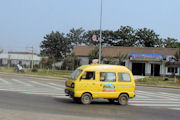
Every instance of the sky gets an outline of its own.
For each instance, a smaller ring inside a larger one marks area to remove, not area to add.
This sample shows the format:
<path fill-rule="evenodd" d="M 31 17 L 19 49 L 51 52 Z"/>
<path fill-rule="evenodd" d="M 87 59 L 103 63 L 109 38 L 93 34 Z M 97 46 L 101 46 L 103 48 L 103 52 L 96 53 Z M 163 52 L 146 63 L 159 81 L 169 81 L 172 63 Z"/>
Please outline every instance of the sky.
<path fill-rule="evenodd" d="M 4 51 L 30 51 L 32 46 L 34 46 L 35 52 L 39 53 L 40 49 L 39 47 L 41 42 L 44 36 L 52 31 L 58 31 L 66 33 L 72 28 L 76 28 L 76 29 L 81 27 L 86 30 L 100 29 L 100 4 L 101 0 L 0 0 L 0 49 L 4 49 Z M 152 29 L 163 38 L 170 37 L 178 39 L 180 42 L 180 0 L 103 0 L 102 23 L 102 30 L 116 30 L 122 26 L 130 26 L 134 28 L 134 29 L 147 27 L 146 28 Z"/>

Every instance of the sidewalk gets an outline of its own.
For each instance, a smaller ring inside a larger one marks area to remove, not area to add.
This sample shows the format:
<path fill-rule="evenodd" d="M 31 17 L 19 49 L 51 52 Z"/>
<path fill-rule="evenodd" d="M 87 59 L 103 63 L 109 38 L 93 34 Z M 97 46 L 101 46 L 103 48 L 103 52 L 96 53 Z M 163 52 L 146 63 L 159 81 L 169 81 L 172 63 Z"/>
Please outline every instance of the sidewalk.
<path fill-rule="evenodd" d="M 32 77 L 46 78 L 53 79 L 64 79 L 64 80 L 68 78 L 68 76 L 66 75 L 61 75 L 61 77 L 48 76 L 38 75 L 34 75 L 23 73 L 10 73 L 0 72 L 0 74 L 13 75 L 25 76 Z"/>

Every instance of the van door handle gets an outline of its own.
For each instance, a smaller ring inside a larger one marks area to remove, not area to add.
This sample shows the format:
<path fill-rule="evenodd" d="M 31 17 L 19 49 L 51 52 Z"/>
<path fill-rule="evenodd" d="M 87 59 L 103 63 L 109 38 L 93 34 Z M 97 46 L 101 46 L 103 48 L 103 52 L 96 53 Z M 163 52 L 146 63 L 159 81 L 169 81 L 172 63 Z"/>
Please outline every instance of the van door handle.
<path fill-rule="evenodd" d="M 102 86 L 102 84 L 99 85 Z"/>

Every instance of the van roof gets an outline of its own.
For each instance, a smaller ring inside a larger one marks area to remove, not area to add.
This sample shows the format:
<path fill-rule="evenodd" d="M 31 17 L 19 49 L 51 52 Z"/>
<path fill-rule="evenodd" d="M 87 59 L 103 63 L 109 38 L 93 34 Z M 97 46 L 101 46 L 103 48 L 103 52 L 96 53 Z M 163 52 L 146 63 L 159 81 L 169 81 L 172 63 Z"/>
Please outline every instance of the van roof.
<path fill-rule="evenodd" d="M 78 68 L 79 69 L 87 70 L 92 71 L 119 71 L 126 72 L 130 72 L 130 71 L 127 67 L 119 65 L 115 65 L 101 64 L 92 64 L 88 65 L 84 65 Z"/>

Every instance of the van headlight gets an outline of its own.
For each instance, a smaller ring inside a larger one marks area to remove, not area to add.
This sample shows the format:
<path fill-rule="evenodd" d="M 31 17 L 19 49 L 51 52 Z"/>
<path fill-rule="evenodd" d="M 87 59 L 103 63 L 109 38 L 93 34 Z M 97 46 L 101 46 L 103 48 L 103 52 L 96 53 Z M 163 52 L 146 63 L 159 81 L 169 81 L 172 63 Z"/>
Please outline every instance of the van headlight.
<path fill-rule="evenodd" d="M 75 84 L 73 82 L 71 85 L 71 88 L 74 88 L 75 86 Z"/>

